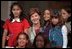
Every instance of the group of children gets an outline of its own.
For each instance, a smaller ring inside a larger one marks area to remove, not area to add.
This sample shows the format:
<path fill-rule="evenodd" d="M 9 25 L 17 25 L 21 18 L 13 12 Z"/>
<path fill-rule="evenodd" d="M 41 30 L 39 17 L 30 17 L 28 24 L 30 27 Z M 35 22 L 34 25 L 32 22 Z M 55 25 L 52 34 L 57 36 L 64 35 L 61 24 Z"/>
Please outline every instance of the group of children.
<path fill-rule="evenodd" d="M 3 27 L 4 29 L 2 40 L 2 48 L 9 48 L 7 47 L 14 48 L 67 48 L 68 42 L 68 33 L 71 33 L 71 28 L 69 26 L 71 22 L 69 20 L 69 23 L 67 22 L 71 15 L 71 10 L 67 8 L 68 9 L 62 8 L 61 10 L 53 9 L 54 10 L 50 9 L 46 9 L 43 11 L 42 11 L 43 13 L 40 12 L 38 8 L 31 8 L 29 12 L 28 19 L 25 18 L 23 13 L 23 9 L 21 5 L 18 3 L 13 3 L 11 6 L 10 13 L 10 17 L 11 15 L 10 19 L 7 19 Z M 7 43 L 5 46 L 6 41 Z M 29 22 L 28 20 L 29 18 Z M 69 25 L 66 25 L 67 24 Z"/>

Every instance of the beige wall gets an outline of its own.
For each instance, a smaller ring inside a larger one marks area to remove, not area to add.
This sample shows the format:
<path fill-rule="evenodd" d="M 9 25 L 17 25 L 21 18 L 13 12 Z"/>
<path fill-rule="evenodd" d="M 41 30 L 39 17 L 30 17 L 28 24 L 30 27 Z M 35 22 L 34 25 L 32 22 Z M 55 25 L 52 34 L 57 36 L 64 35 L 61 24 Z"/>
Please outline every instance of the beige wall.
<path fill-rule="evenodd" d="M 9 18 L 10 11 L 10 7 L 13 2 L 17 2 L 15 1 L 1 1 L 1 20 L 5 20 L 4 21 L 8 18 Z"/>
<path fill-rule="evenodd" d="M 25 9 L 24 11 L 25 11 L 25 13 L 27 13 L 31 7 L 37 7 L 40 8 L 40 10 L 43 10 L 44 8 L 48 8 L 49 6 L 50 8 L 56 8 L 56 7 L 59 7 L 60 8 L 60 6 L 64 7 L 63 6 L 65 7 L 71 5 L 71 3 L 70 2 L 56 2 L 57 1 L 53 2 L 53 1 L 37 1 L 35 2 L 35 1 L 30 1 L 28 2 L 28 1 L 19 1 L 19 3 L 23 5 L 23 7 Z M 13 2 L 17 2 L 17 1 L 1 1 L 1 19 L 5 21 L 7 18 L 9 18 L 9 14 L 10 14 L 10 7 Z M 57 6 L 60 5 L 60 6 Z M 55 5 L 54 4 L 55 4 Z M 57 4 L 57 5 L 56 4 Z M 55 6 L 56 5 L 56 6 Z"/>
<path fill-rule="evenodd" d="M 6 1 L 1 1 L 1 19 L 4 20 L 7 18 L 8 18 L 8 2 Z"/>

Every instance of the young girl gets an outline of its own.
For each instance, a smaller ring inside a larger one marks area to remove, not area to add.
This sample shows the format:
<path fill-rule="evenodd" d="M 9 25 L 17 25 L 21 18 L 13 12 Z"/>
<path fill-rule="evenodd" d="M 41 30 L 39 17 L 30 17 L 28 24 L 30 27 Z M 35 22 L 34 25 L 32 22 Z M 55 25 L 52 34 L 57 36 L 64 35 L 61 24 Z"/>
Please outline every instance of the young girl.
<path fill-rule="evenodd" d="M 51 9 L 46 9 L 44 12 L 43 19 L 44 17 L 44 30 L 43 28 L 45 36 L 47 36 L 47 38 L 49 38 L 48 35 L 49 35 L 49 31 L 51 27 L 51 22 L 50 24 L 51 16 Z"/>
<path fill-rule="evenodd" d="M 4 29 L 2 41 L 2 48 L 4 48 L 6 39 L 7 39 L 6 36 L 7 38 L 7 33 L 9 38 L 8 39 L 8 46 L 14 46 L 17 35 L 21 32 L 23 32 L 27 33 L 27 31 L 29 27 L 30 26 L 28 22 L 23 16 L 23 10 L 21 5 L 17 3 L 13 3 L 11 6 L 10 13 L 11 11 L 10 17 L 11 15 L 10 19 L 7 19 L 3 27 L 4 27 Z"/>
<path fill-rule="evenodd" d="M 31 44 L 29 40 L 29 38 L 27 34 L 25 33 L 21 33 L 17 36 L 16 41 L 16 46 L 14 47 L 19 48 L 30 48 Z M 30 45 L 29 46 L 29 44 L 30 44 Z"/>
<path fill-rule="evenodd" d="M 71 20 L 67 18 L 70 18 L 71 14 L 71 9 L 69 8 L 62 8 L 61 11 L 61 15 L 65 22 L 67 22 L 69 20 Z"/>
<path fill-rule="evenodd" d="M 60 17 L 59 12 L 57 10 L 53 10 L 52 15 L 53 15 L 51 19 L 52 25 L 52 27 L 49 32 L 49 39 L 51 43 L 52 48 L 62 48 L 63 42 L 63 37 L 61 29 L 62 27 L 62 21 Z"/>
<path fill-rule="evenodd" d="M 71 24 L 70 26 L 71 22 L 71 10 L 68 8 L 65 8 L 61 9 L 61 15 L 64 21 L 64 22 L 68 29 L 69 34 L 71 30 Z"/>
<path fill-rule="evenodd" d="M 41 28 L 40 18 L 41 20 L 40 15 L 40 13 L 38 9 L 36 8 L 31 8 L 30 11 L 29 15 L 30 14 L 31 28 L 30 26 L 29 31 L 30 35 L 29 33 L 30 40 L 33 44 L 33 41 L 36 35 L 40 32 Z"/>
<path fill-rule="evenodd" d="M 40 32 L 35 38 L 33 44 L 34 48 L 51 48 L 49 42 L 47 38 L 45 38 L 44 33 Z"/>
<path fill-rule="evenodd" d="M 69 46 L 68 44 L 69 48 L 71 45 L 70 46 L 71 38 L 71 10 L 68 8 L 62 8 L 61 11 L 61 16 L 63 19 L 64 23 L 67 28 L 67 31 L 69 32 L 62 34 L 64 35 L 64 39 L 63 48 L 67 48 L 67 36 L 68 34 L 68 39 L 69 43 L 68 41 Z M 64 30 L 66 31 L 65 28 Z"/>

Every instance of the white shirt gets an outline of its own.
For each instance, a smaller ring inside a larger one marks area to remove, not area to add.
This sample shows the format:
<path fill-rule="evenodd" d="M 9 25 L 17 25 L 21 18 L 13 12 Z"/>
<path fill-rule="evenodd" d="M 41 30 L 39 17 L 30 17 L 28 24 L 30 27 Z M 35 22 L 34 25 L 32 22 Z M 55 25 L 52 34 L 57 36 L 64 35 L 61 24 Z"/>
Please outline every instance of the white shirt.
<path fill-rule="evenodd" d="M 62 27 L 62 31 L 63 39 L 63 47 L 61 48 L 67 48 L 68 39 L 67 36 L 67 28 L 64 24 Z"/>
<path fill-rule="evenodd" d="M 34 39 L 36 35 L 34 27 L 30 27 L 29 30 L 29 37 L 32 44 L 33 44 Z"/>

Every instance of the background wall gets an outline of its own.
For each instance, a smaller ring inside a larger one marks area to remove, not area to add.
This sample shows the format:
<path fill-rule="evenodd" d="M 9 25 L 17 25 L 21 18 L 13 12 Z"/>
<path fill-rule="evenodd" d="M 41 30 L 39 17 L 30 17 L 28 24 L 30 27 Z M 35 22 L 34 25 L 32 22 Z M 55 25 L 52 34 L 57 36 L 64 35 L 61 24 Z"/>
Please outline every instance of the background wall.
<path fill-rule="evenodd" d="M 18 1 L 1 1 L 1 20 L 5 21 L 8 17 L 9 18 L 10 11 L 10 7 L 12 3 L 16 2 Z"/>
<path fill-rule="evenodd" d="M 23 7 L 24 8 L 24 12 L 27 16 L 27 12 L 28 13 L 30 8 L 34 7 L 38 7 L 40 10 L 41 11 L 42 11 L 46 8 L 54 8 L 52 9 L 56 8 L 69 7 L 71 6 L 71 2 L 67 1 L 1 1 L 1 20 L 5 20 L 4 21 L 8 18 L 9 18 L 10 8 L 11 4 L 15 2 L 16 2 L 20 3 Z"/>
<path fill-rule="evenodd" d="M 47 8 L 52 8 L 50 9 L 59 8 L 57 9 L 64 7 L 70 7 L 71 6 L 71 2 L 67 1 L 18 1 L 18 3 L 20 3 L 23 7 L 26 15 L 26 13 L 28 13 L 30 8 L 34 7 L 38 7 L 40 10 L 41 11 L 42 11 Z"/>

